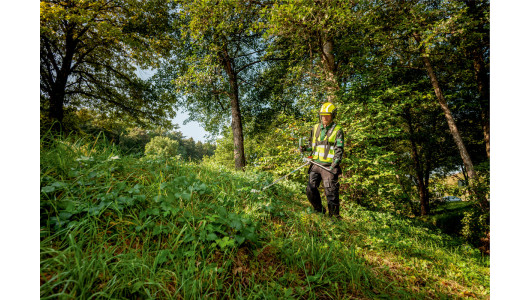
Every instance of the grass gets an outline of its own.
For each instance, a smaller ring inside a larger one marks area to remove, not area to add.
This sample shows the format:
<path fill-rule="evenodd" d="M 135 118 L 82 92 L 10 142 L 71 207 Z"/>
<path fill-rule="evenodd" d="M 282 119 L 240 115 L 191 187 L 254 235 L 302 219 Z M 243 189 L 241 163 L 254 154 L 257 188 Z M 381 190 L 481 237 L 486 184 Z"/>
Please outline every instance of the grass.
<path fill-rule="evenodd" d="M 473 204 L 471 202 L 463 201 L 457 202 L 448 202 L 437 205 L 432 211 L 432 215 L 421 217 L 424 221 L 433 225 L 441 229 L 445 233 L 456 236 L 461 236 L 461 231 L 463 227 L 462 220 L 464 213 L 471 210 Z"/>
<path fill-rule="evenodd" d="M 59 139 L 41 150 L 41 299 L 77 299 L 106 298 L 129 299 L 201 299 L 206 298 L 265 299 L 419 299 L 489 298 L 489 258 L 460 240 L 432 229 L 415 220 L 367 210 L 344 199 L 342 209 L 343 221 L 335 222 L 324 216 L 312 213 L 304 193 L 304 187 L 287 180 L 258 194 L 249 191 L 274 181 L 270 174 L 257 172 L 235 172 L 213 164 L 201 164 L 172 160 L 149 160 L 122 156 L 117 149 L 103 141 Z"/>

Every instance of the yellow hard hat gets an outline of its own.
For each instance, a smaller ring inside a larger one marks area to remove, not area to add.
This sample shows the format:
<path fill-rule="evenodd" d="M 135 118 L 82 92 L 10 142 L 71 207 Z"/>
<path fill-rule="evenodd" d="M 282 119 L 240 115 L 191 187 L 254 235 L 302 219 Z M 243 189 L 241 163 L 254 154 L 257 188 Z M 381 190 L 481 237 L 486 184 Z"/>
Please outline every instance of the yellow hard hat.
<path fill-rule="evenodd" d="M 319 112 L 319 115 L 330 115 L 334 118 L 335 118 L 337 111 L 336 107 L 331 103 L 329 102 L 327 102 L 323 104 Z"/>

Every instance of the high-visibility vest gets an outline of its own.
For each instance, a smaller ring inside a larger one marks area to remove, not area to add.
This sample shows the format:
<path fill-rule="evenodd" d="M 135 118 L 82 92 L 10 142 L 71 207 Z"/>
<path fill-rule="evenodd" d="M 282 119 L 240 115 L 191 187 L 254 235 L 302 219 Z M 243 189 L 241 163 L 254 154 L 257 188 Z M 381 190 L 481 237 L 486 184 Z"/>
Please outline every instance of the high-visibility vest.
<path fill-rule="evenodd" d="M 313 155 L 313 160 L 318 160 L 324 163 L 332 163 L 334 159 L 335 151 L 334 145 L 338 131 L 343 128 L 339 125 L 334 124 L 328 131 L 322 140 L 320 136 L 320 123 L 314 126 L 313 133 L 312 143 Z"/>

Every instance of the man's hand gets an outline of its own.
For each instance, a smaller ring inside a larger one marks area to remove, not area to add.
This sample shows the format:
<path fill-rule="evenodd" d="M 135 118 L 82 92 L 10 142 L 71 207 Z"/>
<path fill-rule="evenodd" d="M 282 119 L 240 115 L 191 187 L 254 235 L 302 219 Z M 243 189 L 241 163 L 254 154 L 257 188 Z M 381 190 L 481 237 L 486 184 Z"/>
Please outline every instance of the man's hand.
<path fill-rule="evenodd" d="M 333 170 L 337 165 L 338 167 L 339 162 L 340 161 L 336 160 L 331 164 L 330 169 L 331 170 Z"/>
<path fill-rule="evenodd" d="M 305 150 L 305 147 L 303 146 L 299 146 L 299 150 L 302 154 Z"/>

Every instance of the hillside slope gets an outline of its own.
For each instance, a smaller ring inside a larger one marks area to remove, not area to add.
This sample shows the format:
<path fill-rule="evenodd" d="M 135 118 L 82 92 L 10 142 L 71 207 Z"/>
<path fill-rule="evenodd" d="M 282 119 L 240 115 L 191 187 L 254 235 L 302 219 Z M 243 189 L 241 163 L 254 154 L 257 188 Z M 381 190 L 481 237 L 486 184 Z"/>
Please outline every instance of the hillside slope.
<path fill-rule="evenodd" d="M 274 180 L 266 173 L 236 172 L 211 164 L 196 164 L 175 160 L 139 159 L 121 156 L 110 146 L 79 141 L 58 141 L 41 152 L 41 299 L 106 297 L 124 299 L 202 298 L 287 299 L 293 298 L 316 299 L 360 299 L 383 298 L 420 299 L 489 298 L 489 258 L 459 240 L 428 228 L 415 220 L 366 210 L 344 199 L 341 213 L 345 220 L 336 223 L 324 216 L 312 213 L 305 197 L 305 187 L 285 180 L 262 193 L 249 192 Z"/>

